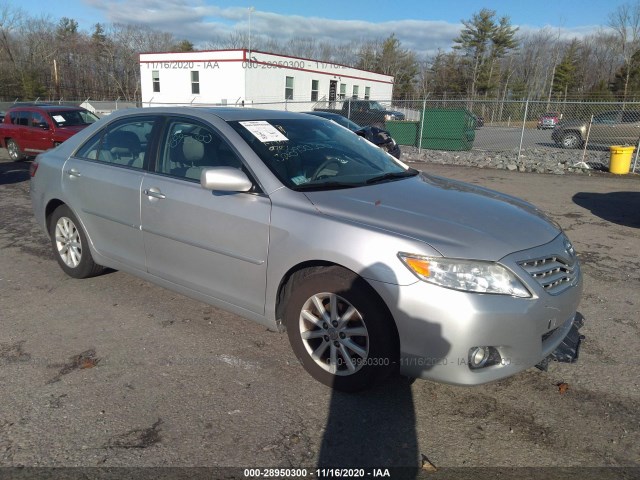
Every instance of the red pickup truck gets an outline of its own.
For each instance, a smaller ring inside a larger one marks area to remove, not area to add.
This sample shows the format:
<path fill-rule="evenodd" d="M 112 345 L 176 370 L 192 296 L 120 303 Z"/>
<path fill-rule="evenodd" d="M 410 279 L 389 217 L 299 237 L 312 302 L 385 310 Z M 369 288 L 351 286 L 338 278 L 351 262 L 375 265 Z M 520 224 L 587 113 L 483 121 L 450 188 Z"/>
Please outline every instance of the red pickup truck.
<path fill-rule="evenodd" d="M 79 131 L 98 120 L 96 116 L 84 108 L 55 105 L 31 105 L 27 106 L 16 106 L 7 111 L 0 126 L 0 147 L 7 148 L 10 158 L 15 161 L 31 156 L 52 148 L 65 141 Z"/>

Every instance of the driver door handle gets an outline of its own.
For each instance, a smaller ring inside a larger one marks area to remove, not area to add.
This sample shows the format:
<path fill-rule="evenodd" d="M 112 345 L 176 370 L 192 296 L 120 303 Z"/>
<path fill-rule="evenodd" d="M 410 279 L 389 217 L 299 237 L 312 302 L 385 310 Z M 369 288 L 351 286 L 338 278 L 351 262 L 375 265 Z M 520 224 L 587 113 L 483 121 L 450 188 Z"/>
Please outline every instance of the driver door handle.
<path fill-rule="evenodd" d="M 66 171 L 67 174 L 72 177 L 81 177 L 81 173 L 76 169 L 74 168 L 72 168 Z"/>
<path fill-rule="evenodd" d="M 146 196 L 159 199 L 164 199 L 167 197 L 156 188 L 152 188 L 150 189 L 145 189 L 143 192 Z"/>

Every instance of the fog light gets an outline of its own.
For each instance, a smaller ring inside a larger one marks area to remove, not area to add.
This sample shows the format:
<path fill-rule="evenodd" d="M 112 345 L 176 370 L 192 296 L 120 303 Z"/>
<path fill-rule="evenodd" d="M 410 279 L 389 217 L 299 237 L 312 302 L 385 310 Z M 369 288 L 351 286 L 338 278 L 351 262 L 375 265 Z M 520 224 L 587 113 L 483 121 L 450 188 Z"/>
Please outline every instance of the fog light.
<path fill-rule="evenodd" d="M 469 360 L 468 365 L 470 369 L 478 369 L 501 363 L 501 357 L 498 351 L 495 347 L 487 346 L 477 346 L 479 347 L 474 347 L 469 350 Z"/>
<path fill-rule="evenodd" d="M 470 349 L 469 356 L 469 364 L 470 368 L 482 368 L 486 363 L 489 357 L 489 347 L 475 347 Z"/>

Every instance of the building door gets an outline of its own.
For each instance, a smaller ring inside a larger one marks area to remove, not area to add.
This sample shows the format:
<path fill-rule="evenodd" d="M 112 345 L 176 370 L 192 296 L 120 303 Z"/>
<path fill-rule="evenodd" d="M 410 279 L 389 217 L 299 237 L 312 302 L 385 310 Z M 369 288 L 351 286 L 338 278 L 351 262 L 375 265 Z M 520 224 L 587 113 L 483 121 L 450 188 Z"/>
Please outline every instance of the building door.
<path fill-rule="evenodd" d="M 330 80 L 329 95 L 329 100 L 330 104 L 329 108 L 335 108 L 335 104 L 337 95 L 337 80 Z"/>

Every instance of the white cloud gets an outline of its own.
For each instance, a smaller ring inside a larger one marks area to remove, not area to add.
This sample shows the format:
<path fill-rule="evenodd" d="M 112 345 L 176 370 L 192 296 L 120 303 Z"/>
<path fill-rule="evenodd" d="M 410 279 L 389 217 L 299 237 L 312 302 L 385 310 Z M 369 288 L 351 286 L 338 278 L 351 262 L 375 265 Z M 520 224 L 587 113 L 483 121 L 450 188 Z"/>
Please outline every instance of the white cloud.
<path fill-rule="evenodd" d="M 315 17 L 304 17 L 296 15 L 285 15 L 255 10 L 251 15 L 251 30 L 253 35 L 276 37 L 282 41 L 295 37 L 310 37 L 319 42 L 345 43 L 354 40 L 363 40 L 385 38 L 394 33 L 404 46 L 421 55 L 432 55 L 439 49 L 447 50 L 452 46 L 453 40 L 460 32 L 462 24 L 433 20 L 404 20 L 381 22 L 373 22 L 357 20 L 337 20 Z M 222 8 L 206 4 L 198 0 L 121 0 L 106 2 L 99 0 L 83 0 L 88 4 L 104 13 L 106 21 L 129 24 L 143 24 L 156 29 L 172 33 L 179 39 L 186 38 L 201 47 L 213 39 L 222 37 L 235 31 L 249 32 L 249 9 L 241 7 Z M 573 29 L 559 28 L 561 38 L 571 39 L 595 32 L 598 27 L 578 27 Z M 521 33 L 539 31 L 540 27 L 520 26 Z"/>

